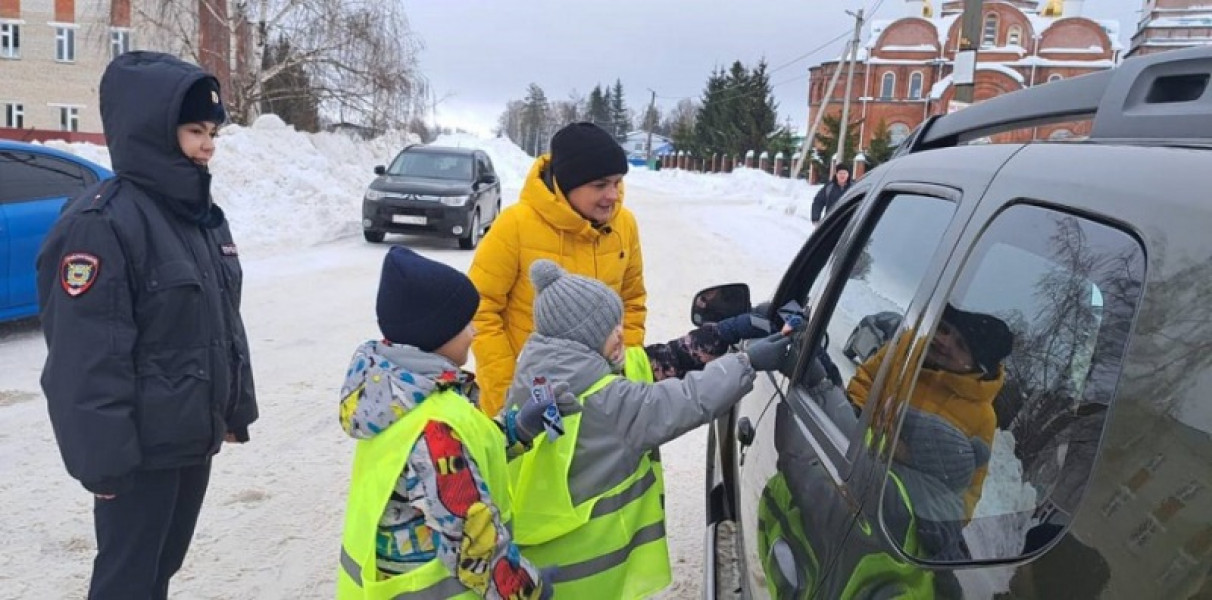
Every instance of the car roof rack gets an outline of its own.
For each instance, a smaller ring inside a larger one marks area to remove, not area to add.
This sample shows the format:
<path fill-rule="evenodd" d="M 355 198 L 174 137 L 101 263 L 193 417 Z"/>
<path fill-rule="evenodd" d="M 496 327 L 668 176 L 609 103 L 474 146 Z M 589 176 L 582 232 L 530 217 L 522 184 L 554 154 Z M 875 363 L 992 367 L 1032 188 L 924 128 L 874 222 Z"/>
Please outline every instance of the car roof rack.
<path fill-rule="evenodd" d="M 949 114 L 930 117 L 899 145 L 893 156 L 959 145 L 973 140 L 1007 131 L 1068 121 L 1093 119 L 1090 141 L 1185 141 L 1191 143 L 1212 143 L 1212 46 L 1200 46 L 1127 59 L 1115 68 L 1065 80 L 1061 80 L 999 96 Z"/>

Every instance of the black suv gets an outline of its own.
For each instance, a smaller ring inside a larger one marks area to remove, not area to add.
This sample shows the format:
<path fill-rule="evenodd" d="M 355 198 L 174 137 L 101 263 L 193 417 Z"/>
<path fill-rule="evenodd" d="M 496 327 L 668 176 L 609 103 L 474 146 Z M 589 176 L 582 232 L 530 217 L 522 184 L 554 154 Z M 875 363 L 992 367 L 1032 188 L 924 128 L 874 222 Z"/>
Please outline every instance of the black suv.
<path fill-rule="evenodd" d="M 1211 598 L 1212 594 L 1212 223 L 1212 47 L 1134 57 L 1112 70 L 1005 95 L 952 114 L 929 119 L 898 148 L 896 157 L 857 183 L 794 257 L 770 304 L 775 327 L 803 320 L 781 371 L 760 376 L 753 392 L 710 428 L 708 448 L 706 597 L 762 598 Z M 1021 128 L 1090 118 L 1091 136 L 1079 142 L 967 145 L 969 141 Z"/>
<path fill-rule="evenodd" d="M 374 172 L 378 176 L 370 185 L 363 199 L 362 222 L 365 239 L 369 242 L 382 242 L 386 233 L 418 234 L 457 238 L 461 249 L 474 249 L 483 233 L 501 211 L 500 183 L 490 159 L 484 151 L 462 148 L 414 145 L 407 147 L 397 155 L 389 167 L 376 166 Z"/>

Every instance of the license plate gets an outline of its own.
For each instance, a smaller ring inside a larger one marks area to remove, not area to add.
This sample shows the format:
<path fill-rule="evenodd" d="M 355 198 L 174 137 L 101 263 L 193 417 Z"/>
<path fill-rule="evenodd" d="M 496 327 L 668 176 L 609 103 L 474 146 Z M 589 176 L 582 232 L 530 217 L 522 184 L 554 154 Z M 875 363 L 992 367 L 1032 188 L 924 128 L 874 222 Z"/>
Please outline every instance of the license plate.
<path fill-rule="evenodd" d="M 425 216 L 404 215 L 397 215 L 392 215 L 392 221 L 399 224 L 422 225 L 427 225 L 427 219 Z"/>

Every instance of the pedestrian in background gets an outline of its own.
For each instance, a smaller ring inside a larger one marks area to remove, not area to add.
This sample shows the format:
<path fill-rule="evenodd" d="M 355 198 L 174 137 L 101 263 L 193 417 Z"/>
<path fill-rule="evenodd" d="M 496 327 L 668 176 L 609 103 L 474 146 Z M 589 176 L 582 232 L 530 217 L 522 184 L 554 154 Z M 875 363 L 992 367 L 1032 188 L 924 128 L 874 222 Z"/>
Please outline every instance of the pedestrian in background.
<path fill-rule="evenodd" d="M 813 200 L 811 211 L 811 221 L 815 227 L 827 213 L 832 210 L 840 199 L 853 185 L 849 168 L 843 165 L 838 165 L 830 181 L 818 191 Z"/>

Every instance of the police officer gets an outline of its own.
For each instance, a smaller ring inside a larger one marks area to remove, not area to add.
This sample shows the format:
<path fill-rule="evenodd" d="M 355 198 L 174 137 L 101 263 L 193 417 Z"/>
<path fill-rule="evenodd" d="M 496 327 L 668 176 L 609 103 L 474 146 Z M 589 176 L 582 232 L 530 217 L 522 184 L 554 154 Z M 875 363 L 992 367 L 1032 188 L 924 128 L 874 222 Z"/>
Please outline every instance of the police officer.
<path fill-rule="evenodd" d="M 98 549 L 90 586 L 89 599 L 166 599 L 170 578 L 183 564 L 208 484 L 211 460 L 223 442 L 247 442 L 249 426 L 257 417 L 247 340 L 239 310 L 242 278 L 237 251 L 222 210 L 211 201 L 209 169 L 217 127 L 227 119 L 216 79 L 196 67 L 165 54 L 131 51 L 112 61 L 101 78 L 100 101 L 104 129 L 116 178 L 96 184 L 68 203 L 45 241 L 38 258 L 38 286 L 43 330 L 49 350 L 41 381 L 56 439 L 68 473 L 95 495 L 94 515 Z"/>

